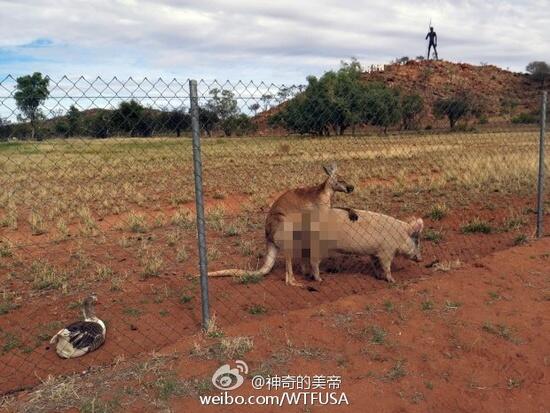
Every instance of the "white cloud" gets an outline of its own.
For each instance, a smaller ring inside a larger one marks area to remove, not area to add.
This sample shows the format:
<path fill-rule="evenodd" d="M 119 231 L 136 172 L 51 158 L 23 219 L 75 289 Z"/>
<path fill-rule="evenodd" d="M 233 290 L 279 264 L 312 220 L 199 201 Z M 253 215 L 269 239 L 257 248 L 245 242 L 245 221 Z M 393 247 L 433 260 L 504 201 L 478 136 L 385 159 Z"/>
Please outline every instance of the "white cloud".
<path fill-rule="evenodd" d="M 25 73 L 36 70 L 56 76 L 63 74 L 75 75 L 166 76 L 230 79 L 260 79 L 277 82 L 303 82 L 306 75 L 317 74 L 338 66 L 340 60 L 356 56 L 365 64 L 382 63 L 403 55 L 414 56 L 425 53 L 424 36 L 430 17 L 438 33 L 440 56 L 450 60 L 478 63 L 482 61 L 521 71 L 529 60 L 549 60 L 550 27 L 550 9 L 544 0 L 521 1 L 473 0 L 451 1 L 436 0 L 426 1 L 290 1 L 264 2 L 248 0 L 224 1 L 220 0 L 156 1 L 143 0 L 91 1 L 62 0 L 55 2 L 40 0 L 0 1 L 3 19 L 0 29 L 0 73 Z M 40 47 L 20 47 L 39 41 Z"/>

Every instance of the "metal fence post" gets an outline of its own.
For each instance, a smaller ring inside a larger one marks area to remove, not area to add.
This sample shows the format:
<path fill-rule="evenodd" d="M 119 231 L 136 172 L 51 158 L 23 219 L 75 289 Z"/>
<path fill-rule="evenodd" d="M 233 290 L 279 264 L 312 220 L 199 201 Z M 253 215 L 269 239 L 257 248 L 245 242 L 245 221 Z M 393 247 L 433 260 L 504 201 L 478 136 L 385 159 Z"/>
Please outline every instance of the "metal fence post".
<path fill-rule="evenodd" d="M 541 121 L 539 145 L 539 161 L 538 176 L 537 199 L 537 218 L 536 237 L 538 238 L 542 237 L 543 233 L 544 203 L 543 195 L 544 189 L 544 183 L 545 167 L 544 163 L 545 159 L 544 149 L 545 139 L 546 117 L 547 101 L 547 91 L 543 91 L 541 106 Z"/>
<path fill-rule="evenodd" d="M 201 151 L 198 98 L 197 88 L 197 84 L 196 80 L 189 80 L 190 103 L 192 134 L 193 157 L 194 163 L 195 196 L 196 204 L 196 214 L 198 241 L 200 276 L 201 299 L 202 307 L 202 324 L 203 328 L 207 328 L 209 320 L 209 301 L 208 286 L 207 263 L 207 254 L 205 228 L 204 207 L 202 181 L 202 168 Z"/>

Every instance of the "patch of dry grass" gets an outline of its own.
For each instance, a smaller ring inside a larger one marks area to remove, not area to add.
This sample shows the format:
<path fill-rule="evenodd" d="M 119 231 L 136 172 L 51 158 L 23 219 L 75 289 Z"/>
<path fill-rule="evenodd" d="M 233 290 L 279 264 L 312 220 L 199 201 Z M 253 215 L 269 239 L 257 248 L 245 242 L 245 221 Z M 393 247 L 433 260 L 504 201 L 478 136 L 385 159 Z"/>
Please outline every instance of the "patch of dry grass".
<path fill-rule="evenodd" d="M 126 218 L 126 227 L 128 231 L 136 233 L 144 233 L 148 230 L 144 214 L 136 213 L 135 211 L 131 211 Z"/>
<path fill-rule="evenodd" d="M 64 377 L 54 377 L 50 376 L 23 398 L 12 398 L 4 401 L 4 408 L 23 413 L 41 413 L 74 409 L 83 412 L 108 412 L 121 411 L 123 405 L 128 407 L 133 402 L 138 400 L 149 405 L 151 409 L 164 410 L 168 408 L 167 402 L 174 397 L 194 397 L 207 391 L 211 388 L 206 382 L 206 378 L 200 378 L 185 380 L 178 377 L 172 369 L 174 362 L 178 360 L 179 355 L 159 355 L 153 354 L 144 361 L 130 361 L 119 360 L 114 367 L 94 368 L 85 374 L 76 374 Z"/>
<path fill-rule="evenodd" d="M 233 360 L 241 357 L 253 348 L 253 342 L 252 338 L 245 336 L 239 336 L 235 337 L 222 337 L 211 343 L 195 342 L 194 347 L 191 352 L 191 356 L 207 359 L 216 359 L 222 361 Z"/>
<path fill-rule="evenodd" d="M 375 193 L 397 194 L 405 201 L 416 199 L 419 190 L 442 191 L 449 197 L 440 203 L 450 210 L 454 208 L 453 194 L 473 194 L 490 191 L 522 194 L 532 190 L 536 175 L 536 132 L 513 131 L 498 133 L 465 133 L 391 136 L 362 138 L 345 136 L 332 138 L 256 137 L 203 141 L 203 176 L 207 198 L 229 201 L 233 194 L 250 194 L 250 199 L 242 204 L 243 209 L 248 202 L 256 213 L 266 205 L 272 195 L 283 189 L 318 182 L 322 175 L 318 164 L 334 160 L 351 182 L 369 182 L 361 191 L 351 195 L 350 200 L 366 199 L 370 209 L 376 208 Z M 191 140 L 170 138 L 129 139 L 105 140 L 54 139 L 40 145 L 30 142 L 20 142 L 15 146 L 5 145 L 0 152 L 0 166 L 9 182 L 17 183 L 17 196 L 7 192 L 0 200 L 0 227 L 16 229 L 19 222 L 28 221 L 33 234 L 49 233 L 61 217 L 67 226 L 75 218 L 81 220 L 84 235 L 94 232 L 99 219 L 132 211 L 138 206 L 152 216 L 159 206 L 176 205 L 180 207 L 194 199 Z M 179 211 L 171 218 L 158 215 L 152 227 L 163 227 L 167 220 L 185 230 L 194 228 L 194 216 L 187 211 Z M 207 225 L 217 231 L 225 227 L 227 213 L 215 207 L 207 210 Z M 141 232 L 147 228 L 139 217 L 128 224 L 132 231 Z M 435 173 L 418 177 L 418 171 L 436 169 Z M 432 214 L 437 220 L 443 210 L 436 208 Z M 59 232 L 63 238 L 67 232 L 63 229 Z M 33 180 L 24 179 L 32 174 Z"/>
<path fill-rule="evenodd" d="M 37 260 L 32 263 L 30 269 L 30 276 L 32 279 L 32 284 L 33 288 L 38 290 L 57 289 L 61 288 L 65 284 L 67 277 L 65 273 L 52 265 L 45 261 Z"/>
<path fill-rule="evenodd" d="M 459 268 L 463 265 L 459 258 L 454 260 L 448 260 L 440 262 L 435 263 L 433 267 L 434 271 L 448 272 L 454 269 Z"/>
<path fill-rule="evenodd" d="M 164 263 L 164 261 L 160 253 L 155 251 L 146 250 L 141 259 L 142 271 L 141 273 L 144 278 L 159 276 Z"/>

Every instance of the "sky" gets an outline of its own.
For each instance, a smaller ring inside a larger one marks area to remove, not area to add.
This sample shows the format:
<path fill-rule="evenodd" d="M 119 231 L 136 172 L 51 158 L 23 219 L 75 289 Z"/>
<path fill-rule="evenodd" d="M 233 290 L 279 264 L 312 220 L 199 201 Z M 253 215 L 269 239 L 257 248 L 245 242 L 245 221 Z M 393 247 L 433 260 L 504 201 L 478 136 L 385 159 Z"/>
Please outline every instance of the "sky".
<path fill-rule="evenodd" d="M 339 66 L 340 62 L 354 56 L 364 65 L 387 63 L 397 57 L 422 55 L 427 51 L 425 37 L 430 20 L 438 33 L 440 58 L 476 64 L 484 62 L 522 72 L 528 62 L 534 60 L 550 60 L 550 8 L 547 0 L 459 0 L 405 1 L 279 0 L 270 2 L 258 0 L 155 0 L 60 0 L 54 1 L 30 0 L 0 1 L 0 77 L 10 73 L 15 76 L 38 71 L 51 76 L 119 77 L 178 78 L 248 80 L 290 84 L 303 84 L 307 75 L 317 75 Z"/>

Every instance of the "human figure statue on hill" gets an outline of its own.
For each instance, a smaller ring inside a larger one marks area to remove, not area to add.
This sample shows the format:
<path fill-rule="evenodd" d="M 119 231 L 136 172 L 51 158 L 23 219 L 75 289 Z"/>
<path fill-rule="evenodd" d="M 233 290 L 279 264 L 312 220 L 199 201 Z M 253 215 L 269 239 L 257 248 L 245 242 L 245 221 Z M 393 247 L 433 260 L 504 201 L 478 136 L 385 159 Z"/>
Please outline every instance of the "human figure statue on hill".
<path fill-rule="evenodd" d="M 430 55 L 431 49 L 433 46 L 435 60 L 438 60 L 437 45 L 437 35 L 433 28 L 430 25 L 430 29 L 425 38 L 425 39 L 429 39 L 429 43 L 428 50 L 427 59 L 429 60 L 430 59 Z"/>

